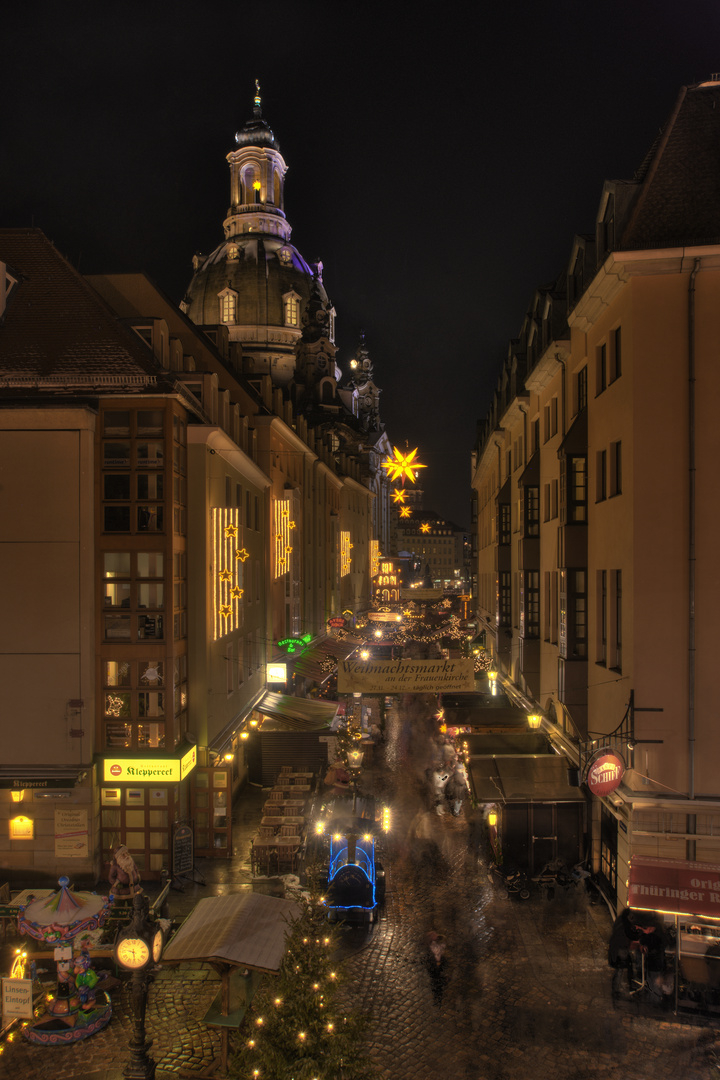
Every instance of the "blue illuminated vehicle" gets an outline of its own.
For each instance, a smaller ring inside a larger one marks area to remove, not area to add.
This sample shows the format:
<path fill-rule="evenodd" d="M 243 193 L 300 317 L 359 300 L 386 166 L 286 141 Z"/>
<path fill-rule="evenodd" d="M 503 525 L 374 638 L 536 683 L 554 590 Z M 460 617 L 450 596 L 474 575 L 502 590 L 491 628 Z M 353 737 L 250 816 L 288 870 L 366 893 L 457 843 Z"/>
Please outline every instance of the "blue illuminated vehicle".
<path fill-rule="evenodd" d="M 357 799 L 352 801 L 338 800 L 322 809 L 326 812 L 315 824 L 316 852 L 322 861 L 321 886 L 330 921 L 374 923 L 385 897 L 385 869 L 377 859 L 375 831 L 388 831 L 389 825 L 388 809 L 376 808 L 373 800 Z"/>

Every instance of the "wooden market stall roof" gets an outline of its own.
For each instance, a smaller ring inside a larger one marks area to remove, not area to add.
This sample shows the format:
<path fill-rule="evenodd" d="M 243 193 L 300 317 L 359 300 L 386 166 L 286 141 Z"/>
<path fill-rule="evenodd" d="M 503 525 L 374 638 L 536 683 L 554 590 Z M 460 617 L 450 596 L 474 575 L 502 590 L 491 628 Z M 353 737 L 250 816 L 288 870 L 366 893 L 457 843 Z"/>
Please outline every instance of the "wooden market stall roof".
<path fill-rule="evenodd" d="M 585 797 L 579 788 L 570 784 L 568 780 L 568 764 L 566 760 L 554 754 L 531 755 L 506 757 L 471 757 L 472 780 L 478 802 L 497 802 L 499 798 L 505 803 L 583 802 Z"/>
<path fill-rule="evenodd" d="M 271 718 L 277 722 L 277 726 L 284 729 L 311 732 L 329 728 L 337 712 L 339 705 L 338 701 L 302 698 L 270 692 L 266 692 L 261 700 L 255 707 L 255 712 Z"/>
<path fill-rule="evenodd" d="M 199 901 L 164 950 L 162 957 L 163 962 L 206 962 L 251 969 L 275 975 L 279 971 L 285 949 L 285 938 L 291 924 L 301 913 L 302 907 L 293 901 L 267 896 L 249 891 L 230 895 L 211 897 Z"/>

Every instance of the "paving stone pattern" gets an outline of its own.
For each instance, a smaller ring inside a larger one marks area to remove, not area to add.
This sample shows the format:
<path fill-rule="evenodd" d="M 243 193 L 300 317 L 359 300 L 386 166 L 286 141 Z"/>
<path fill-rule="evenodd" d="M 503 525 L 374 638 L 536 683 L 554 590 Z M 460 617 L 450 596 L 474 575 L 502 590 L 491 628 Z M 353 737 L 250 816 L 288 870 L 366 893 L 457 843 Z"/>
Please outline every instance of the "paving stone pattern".
<path fill-rule="evenodd" d="M 529 901 L 509 899 L 490 882 L 475 813 L 466 805 L 460 818 L 429 812 L 424 774 L 428 750 L 419 725 L 397 710 L 389 717 L 384 758 L 365 774 L 365 784 L 393 804 L 393 831 L 382 852 L 388 875 L 387 899 L 380 921 L 372 930 L 347 929 L 341 947 L 346 1005 L 373 1019 L 368 1050 L 382 1080 L 607 1080 L 706 1080 L 720 1075 L 720 1034 L 712 1024 L 683 1021 L 641 1003 L 613 1002 L 606 954 L 612 918 L 603 903 L 594 905 L 580 888 L 549 901 L 534 893 Z M 203 1075 L 219 1054 L 220 1035 L 200 1022 L 219 986 L 216 974 L 205 965 L 160 969 L 149 991 L 147 1026 L 159 1078 Z M 19 1036 L 2 1047 L 0 1079 L 121 1080 L 131 1033 L 129 985 L 113 993 L 114 1020 L 103 1032 L 72 1047 L 51 1049 L 33 1046 Z M 237 802 L 233 859 L 199 863 L 206 884 L 190 883 L 183 894 L 171 892 L 171 914 L 182 918 L 201 897 L 250 887 L 249 842 L 259 822 L 263 793 L 250 790 Z M 448 980 L 437 1003 L 425 963 L 426 935 L 432 929 L 444 934 L 448 944 Z"/>

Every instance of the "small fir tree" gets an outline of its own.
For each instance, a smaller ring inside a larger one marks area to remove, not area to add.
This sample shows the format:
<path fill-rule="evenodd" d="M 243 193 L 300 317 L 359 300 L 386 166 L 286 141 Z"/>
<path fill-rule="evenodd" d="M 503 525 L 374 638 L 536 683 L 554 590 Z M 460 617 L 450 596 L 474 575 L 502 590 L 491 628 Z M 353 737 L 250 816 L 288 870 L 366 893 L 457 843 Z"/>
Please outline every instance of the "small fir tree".
<path fill-rule="evenodd" d="M 368 1059 L 364 1035 L 368 1021 L 349 1013 L 336 1001 L 341 972 L 333 957 L 337 944 L 338 931 L 327 923 L 325 910 L 317 897 L 312 897 L 299 918 L 290 926 L 286 940 L 286 949 L 278 977 L 266 976 L 254 999 L 236 1039 L 230 1065 L 230 1076 L 239 1080 L 360 1080 L 371 1080 L 378 1074 Z"/>

